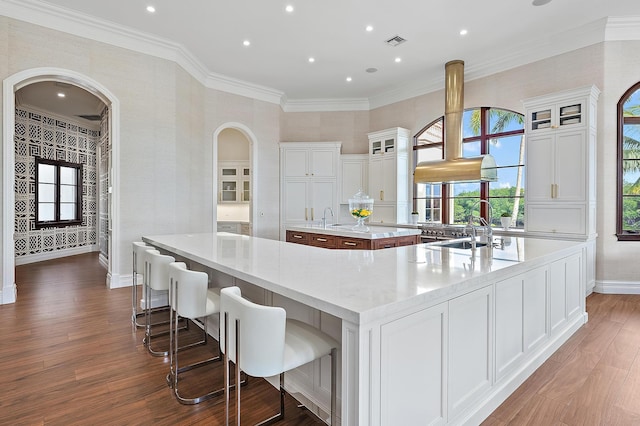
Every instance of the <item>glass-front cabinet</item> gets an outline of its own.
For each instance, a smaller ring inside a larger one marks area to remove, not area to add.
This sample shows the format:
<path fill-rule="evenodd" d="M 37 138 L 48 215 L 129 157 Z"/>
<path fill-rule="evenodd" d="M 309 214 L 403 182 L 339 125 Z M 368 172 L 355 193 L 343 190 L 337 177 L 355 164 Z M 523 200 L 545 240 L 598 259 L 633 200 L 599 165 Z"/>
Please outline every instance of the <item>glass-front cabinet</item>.
<path fill-rule="evenodd" d="M 528 112 L 528 128 L 530 132 L 541 131 L 551 129 L 562 129 L 576 127 L 583 125 L 587 119 L 585 116 L 585 104 L 584 100 L 574 99 L 534 109 Z"/>
<path fill-rule="evenodd" d="M 251 197 L 250 184 L 250 168 L 248 162 L 220 162 L 219 166 L 218 181 L 219 182 L 218 189 L 219 190 L 218 201 L 222 203 L 244 203 L 249 202 Z"/>

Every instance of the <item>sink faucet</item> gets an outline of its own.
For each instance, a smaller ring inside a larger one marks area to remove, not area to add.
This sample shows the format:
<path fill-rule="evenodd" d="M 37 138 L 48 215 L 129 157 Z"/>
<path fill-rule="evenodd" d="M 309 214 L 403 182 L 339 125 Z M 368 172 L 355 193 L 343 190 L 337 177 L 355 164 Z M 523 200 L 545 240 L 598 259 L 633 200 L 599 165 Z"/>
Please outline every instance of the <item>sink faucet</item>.
<path fill-rule="evenodd" d="M 331 207 L 326 207 L 323 212 L 322 223 L 324 229 L 326 229 L 327 224 L 326 219 L 326 213 L 328 209 L 331 214 L 331 217 L 334 217 L 334 215 L 333 211 Z"/>
<path fill-rule="evenodd" d="M 473 210 L 482 203 L 486 203 L 488 207 L 488 221 L 481 217 L 479 217 L 479 223 L 484 229 L 483 235 L 487 238 L 487 244 L 491 245 L 492 239 L 492 208 L 491 204 L 486 200 L 480 200 L 472 206 L 472 211 L 469 217 L 469 225 L 471 229 L 472 239 L 472 245 L 475 249 L 475 242 L 477 234 L 477 229 L 473 222 L 474 217 Z"/>

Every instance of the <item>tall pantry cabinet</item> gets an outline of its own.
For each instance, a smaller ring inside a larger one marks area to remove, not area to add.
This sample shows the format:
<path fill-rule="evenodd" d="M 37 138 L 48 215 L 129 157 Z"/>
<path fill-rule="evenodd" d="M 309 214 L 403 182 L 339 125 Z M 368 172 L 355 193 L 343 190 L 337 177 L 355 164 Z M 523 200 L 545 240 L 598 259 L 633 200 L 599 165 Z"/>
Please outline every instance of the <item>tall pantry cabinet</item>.
<path fill-rule="evenodd" d="M 373 213 L 369 220 L 373 222 L 392 223 L 407 223 L 409 214 L 409 182 L 408 155 L 410 130 L 397 127 L 368 134 L 369 142 L 369 161 L 368 186 L 369 196 L 374 199 Z"/>
<path fill-rule="evenodd" d="M 587 292 L 591 291 L 595 283 L 596 194 L 596 149 L 597 127 L 597 102 L 600 91 L 595 85 L 536 97 L 523 101 L 526 117 L 525 139 L 526 147 L 526 232 L 543 237 L 583 240 L 588 242 L 587 265 Z"/>
<path fill-rule="evenodd" d="M 304 225 L 310 222 L 320 222 L 325 208 L 329 207 L 336 215 L 338 211 L 338 174 L 341 142 L 280 142 L 280 179 L 281 183 L 280 218 L 280 239 L 285 240 L 287 226 L 297 226 Z"/>

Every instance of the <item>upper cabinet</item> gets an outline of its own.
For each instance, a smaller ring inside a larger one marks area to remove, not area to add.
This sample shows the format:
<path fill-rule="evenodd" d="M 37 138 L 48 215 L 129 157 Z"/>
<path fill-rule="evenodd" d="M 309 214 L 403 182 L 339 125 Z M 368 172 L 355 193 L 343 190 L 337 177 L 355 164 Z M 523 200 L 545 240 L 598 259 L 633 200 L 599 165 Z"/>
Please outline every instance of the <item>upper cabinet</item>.
<path fill-rule="evenodd" d="M 370 218 L 370 222 L 397 223 L 407 223 L 409 212 L 409 160 L 408 151 L 410 130 L 402 128 L 392 128 L 381 131 L 369 133 L 369 154 L 368 193 L 374 200 L 373 214 Z"/>
<path fill-rule="evenodd" d="M 348 200 L 360 190 L 368 193 L 368 154 L 344 154 L 340 156 L 340 162 L 341 166 L 340 171 L 340 204 L 348 204 Z"/>
<path fill-rule="evenodd" d="M 294 143 L 287 145 L 282 157 L 283 162 L 282 167 L 283 177 L 287 178 L 308 177 L 336 177 L 338 166 L 338 156 L 336 156 L 336 143 L 331 142 L 327 144 L 323 143 L 316 147 L 309 147 L 308 144 L 299 143 Z"/>
<path fill-rule="evenodd" d="M 311 222 L 319 222 L 323 216 L 326 208 L 331 208 L 334 215 L 338 214 L 338 172 L 341 142 L 282 142 L 280 146 L 280 180 L 281 184 L 280 209 L 280 217 L 281 239 L 285 239 L 287 226 L 299 226 Z"/>
<path fill-rule="evenodd" d="M 590 238 L 595 235 L 596 193 L 596 183 L 595 179 L 597 123 L 596 119 L 599 91 L 594 85 L 584 88 L 556 93 L 525 100 L 524 105 L 527 119 L 526 136 L 526 227 L 528 232 Z"/>
<path fill-rule="evenodd" d="M 250 171 L 249 162 L 224 162 L 220 161 L 218 169 L 218 201 L 222 203 L 246 203 L 250 201 Z"/>

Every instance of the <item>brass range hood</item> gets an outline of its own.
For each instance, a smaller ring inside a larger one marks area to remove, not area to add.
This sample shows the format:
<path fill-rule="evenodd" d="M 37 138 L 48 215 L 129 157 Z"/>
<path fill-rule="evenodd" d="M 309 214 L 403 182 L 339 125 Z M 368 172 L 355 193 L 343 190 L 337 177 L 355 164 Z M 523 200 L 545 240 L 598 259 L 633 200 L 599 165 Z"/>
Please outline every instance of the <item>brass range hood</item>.
<path fill-rule="evenodd" d="M 464 101 L 464 62 L 460 60 L 453 60 L 445 64 L 445 107 L 444 160 L 420 162 L 417 166 L 414 173 L 414 183 L 470 182 L 485 181 L 497 181 L 497 175 L 496 162 L 491 155 L 469 158 L 462 158 L 462 128 Z"/>

